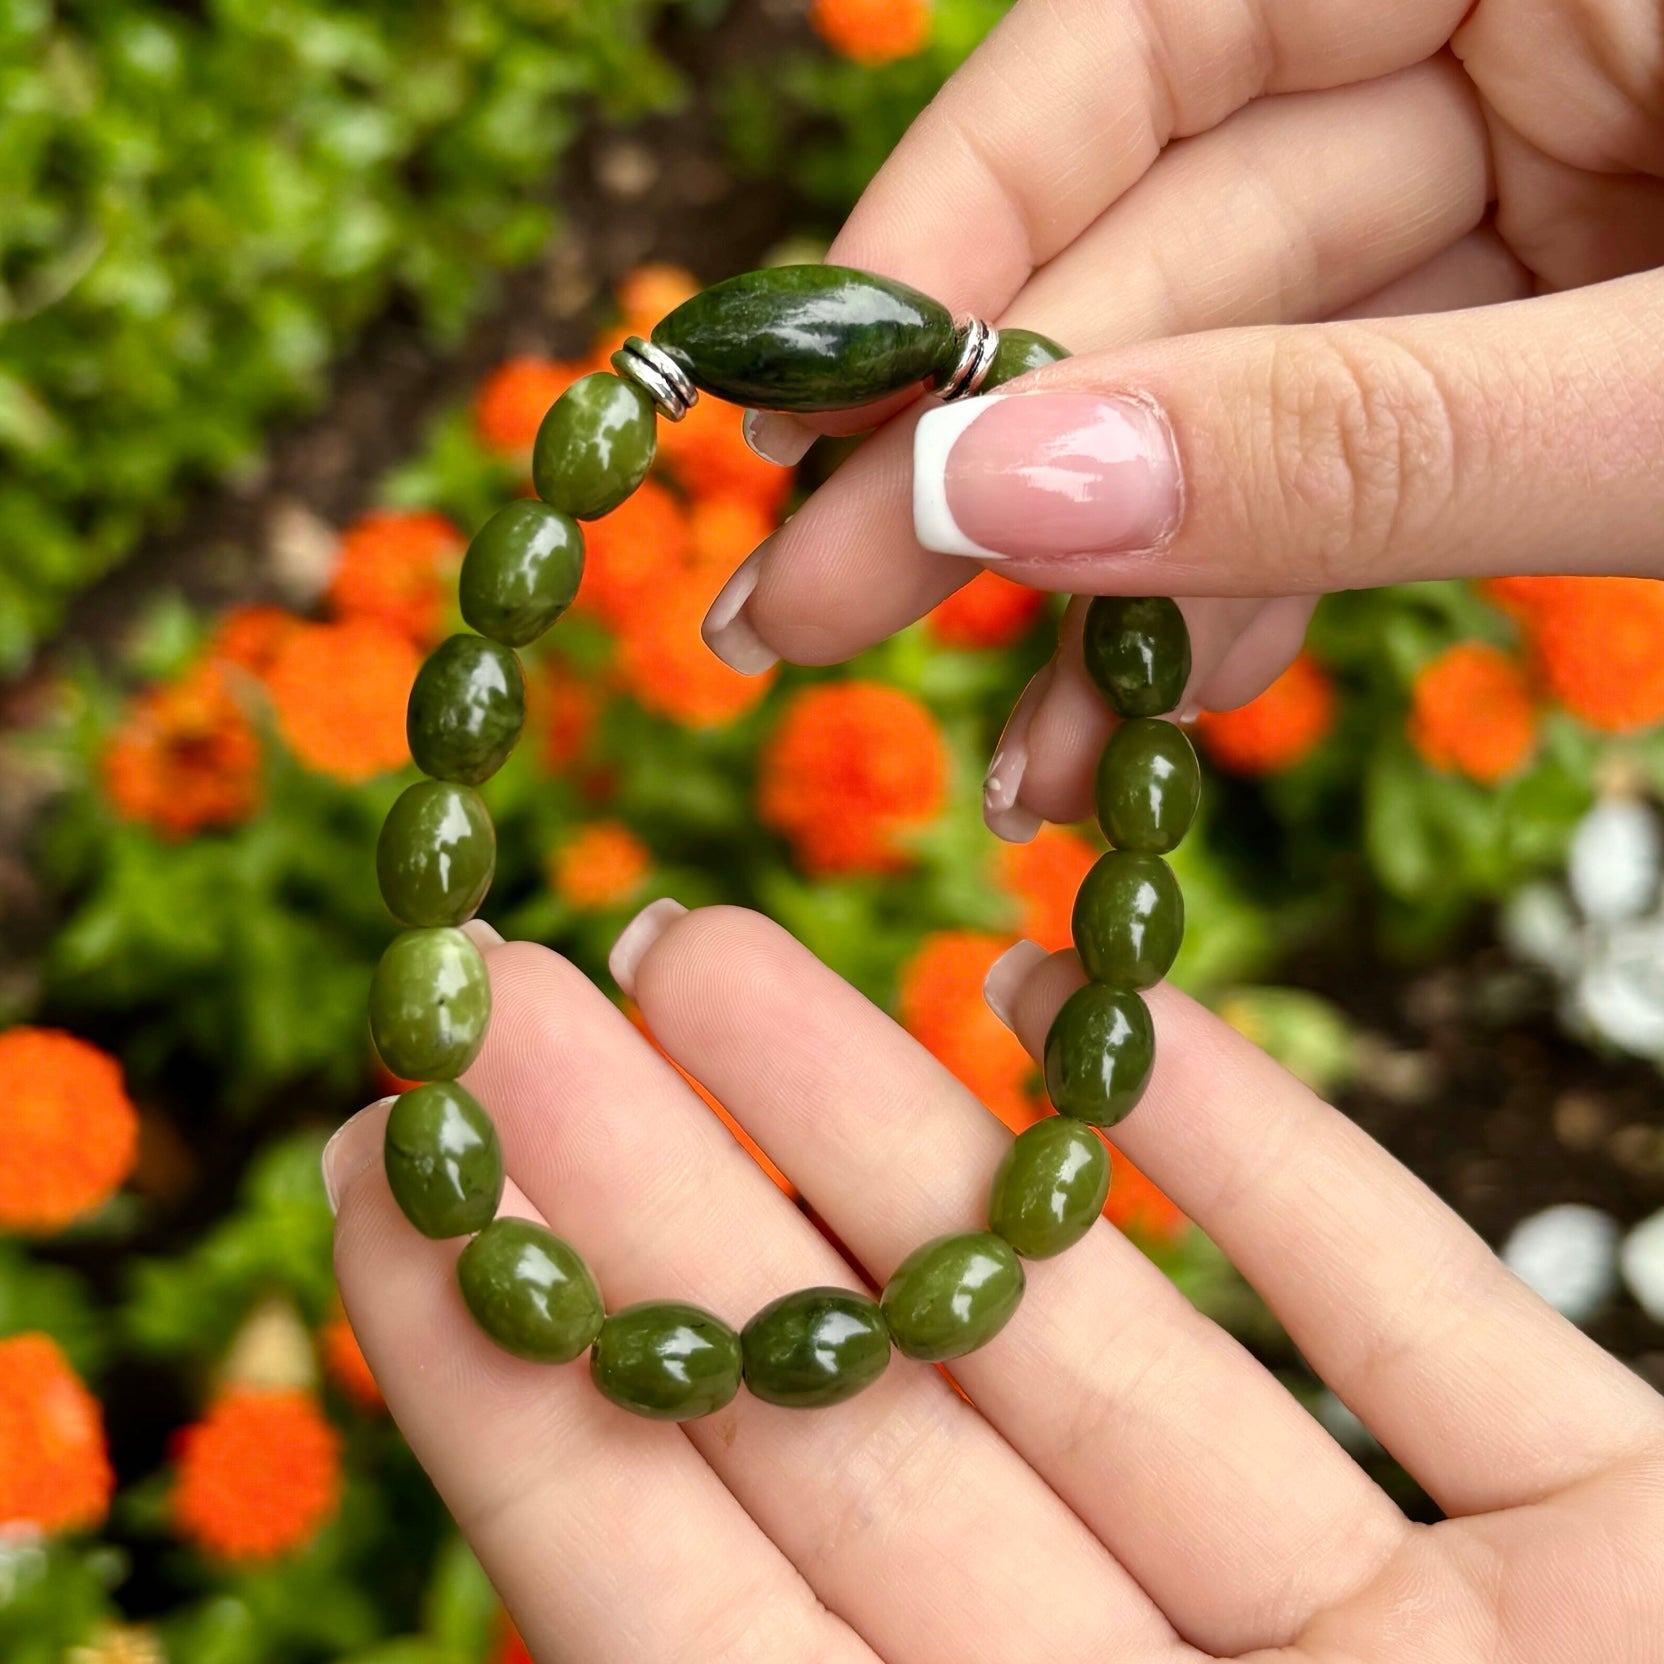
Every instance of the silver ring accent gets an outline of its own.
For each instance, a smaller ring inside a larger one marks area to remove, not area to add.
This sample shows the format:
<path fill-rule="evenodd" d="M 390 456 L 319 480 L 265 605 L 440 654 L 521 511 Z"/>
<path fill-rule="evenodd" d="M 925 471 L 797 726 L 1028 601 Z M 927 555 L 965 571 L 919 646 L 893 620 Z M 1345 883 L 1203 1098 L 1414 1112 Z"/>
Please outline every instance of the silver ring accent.
<path fill-rule="evenodd" d="M 671 421 L 681 421 L 698 400 L 698 390 L 685 370 L 671 355 L 648 340 L 633 335 L 627 338 L 622 348 L 611 355 L 611 365 L 619 375 L 634 382 L 647 392 L 663 415 Z"/>
<path fill-rule="evenodd" d="M 956 337 L 959 343 L 959 354 L 953 369 L 937 390 L 938 396 L 946 401 L 974 395 L 979 392 L 992 368 L 999 343 L 999 332 L 980 318 L 968 315 L 956 325 Z"/>

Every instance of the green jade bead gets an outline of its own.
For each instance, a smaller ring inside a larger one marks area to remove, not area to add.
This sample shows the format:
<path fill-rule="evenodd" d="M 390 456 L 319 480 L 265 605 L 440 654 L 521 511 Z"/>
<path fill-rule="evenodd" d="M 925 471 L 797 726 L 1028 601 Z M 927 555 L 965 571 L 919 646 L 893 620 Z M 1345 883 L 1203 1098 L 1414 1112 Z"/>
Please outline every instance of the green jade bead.
<path fill-rule="evenodd" d="M 580 378 L 561 394 L 542 419 L 533 445 L 532 480 L 538 496 L 554 510 L 583 521 L 599 518 L 614 510 L 639 487 L 654 459 L 656 444 L 656 412 L 650 396 L 635 384 L 605 370 Z"/>
<path fill-rule="evenodd" d="M 1043 1259 L 1059 1254 L 1079 1241 L 1102 1213 L 1110 1182 L 1110 1159 L 1102 1140 L 1087 1126 L 1061 1115 L 1039 1120 L 1016 1137 L 996 1171 L 990 1191 L 989 1216 L 991 1228 L 1025 1259 Z"/>
<path fill-rule="evenodd" d="M 512 750 L 524 725 L 524 678 L 516 654 L 506 646 L 476 635 L 458 634 L 441 643 L 422 665 L 412 686 L 407 709 L 407 739 L 413 760 L 424 773 L 439 779 L 476 786 L 497 772 Z"/>
<path fill-rule="evenodd" d="M 1102 752 L 1096 769 L 1095 796 L 1098 821 L 1106 837 L 1118 849 L 1164 855 L 1178 846 L 1193 822 L 1200 800 L 1201 769 L 1189 737 L 1172 723 L 1155 718 L 1135 718 L 1121 722 Z"/>
<path fill-rule="evenodd" d="M 475 914 L 488 892 L 495 871 L 496 833 L 482 799 L 471 788 L 448 781 L 425 780 L 408 787 L 390 808 L 377 841 L 376 864 L 380 890 L 390 911 L 408 926 L 460 925 Z"/>
<path fill-rule="evenodd" d="M 680 305 L 654 327 L 651 340 L 679 363 L 697 386 L 724 399 L 754 407 L 797 412 L 828 411 L 864 405 L 913 386 L 946 378 L 958 354 L 953 317 L 939 302 L 896 280 L 834 265 L 794 265 L 754 271 L 718 283 Z"/>
<path fill-rule="evenodd" d="M 1165 977 L 1182 943 L 1184 924 L 1183 898 L 1173 871 L 1160 856 L 1114 849 L 1098 859 L 1081 884 L 1073 908 L 1072 935 L 1084 969 L 1091 980 L 1122 990 L 1148 988 Z"/>
<path fill-rule="evenodd" d="M 604 1306 L 591 1271 L 576 1250 L 544 1226 L 524 1219 L 505 1217 L 489 1222 L 463 1251 L 457 1265 L 458 1284 L 464 1299 L 480 1328 L 501 1348 L 525 1360 L 556 1364 L 571 1362 L 592 1344 L 604 1324 Z"/>
<path fill-rule="evenodd" d="M 520 499 L 500 509 L 474 534 L 459 573 L 459 601 L 463 619 L 482 636 L 513 648 L 535 642 L 564 612 L 576 596 L 584 566 L 583 531 L 572 517 L 535 500 Z"/>
<path fill-rule="evenodd" d="M 1187 626 L 1177 605 L 1167 597 L 1094 597 L 1087 610 L 1083 632 L 1083 655 L 1088 674 L 1119 716 L 1134 718 L 1159 716 L 1179 706 L 1191 671 L 1191 651 Z"/>
<path fill-rule="evenodd" d="M 1014 1314 L 1024 1292 L 1025 1278 L 1020 1259 L 1004 1238 L 986 1230 L 943 1235 L 918 1247 L 901 1262 L 882 1291 L 881 1307 L 896 1346 L 908 1357 L 929 1362 L 948 1361 L 976 1350 L 994 1338 Z"/>
<path fill-rule="evenodd" d="M 408 929 L 395 937 L 385 950 L 373 976 L 369 995 L 369 1016 L 375 1047 L 386 1066 L 397 1075 L 412 1080 L 450 1080 L 461 1074 L 475 1058 L 484 1040 L 491 1007 L 490 977 L 478 947 L 457 928 Z"/>
<path fill-rule="evenodd" d="M 998 332 L 999 339 L 989 372 L 979 390 L 985 394 L 1022 375 L 1072 356 L 1069 351 L 1053 340 L 1037 332 L 1015 327 L 1001 327 Z"/>
<path fill-rule="evenodd" d="M 1154 1066 L 1155 1036 L 1148 1008 L 1137 993 L 1090 983 L 1074 992 L 1059 1010 L 1047 1034 L 1042 1058 L 1048 1095 L 1060 1115 L 1095 1126 L 1111 1126 L 1125 1117 L 1142 1098 Z"/>
<path fill-rule="evenodd" d="M 746 1386 L 754 1396 L 772 1404 L 794 1408 L 824 1407 L 847 1401 L 877 1380 L 890 1362 L 890 1334 L 879 1305 L 867 1295 L 835 1287 L 818 1287 L 787 1293 L 758 1311 L 740 1332 Z"/>
<path fill-rule="evenodd" d="M 427 1238 L 440 1239 L 468 1235 L 491 1224 L 505 1183 L 504 1159 L 497 1132 L 489 1114 L 468 1091 L 453 1081 L 427 1083 L 406 1091 L 395 1100 L 387 1120 L 384 1139 L 384 1166 L 390 1187 L 408 1221 Z"/>
<path fill-rule="evenodd" d="M 655 1420 L 684 1421 L 714 1412 L 729 1403 L 740 1389 L 743 1365 L 740 1338 L 731 1327 L 711 1313 L 691 1304 L 667 1301 L 638 1303 L 607 1316 L 591 1354 L 591 1376 L 598 1390 L 611 1401 L 636 1414 Z"/>

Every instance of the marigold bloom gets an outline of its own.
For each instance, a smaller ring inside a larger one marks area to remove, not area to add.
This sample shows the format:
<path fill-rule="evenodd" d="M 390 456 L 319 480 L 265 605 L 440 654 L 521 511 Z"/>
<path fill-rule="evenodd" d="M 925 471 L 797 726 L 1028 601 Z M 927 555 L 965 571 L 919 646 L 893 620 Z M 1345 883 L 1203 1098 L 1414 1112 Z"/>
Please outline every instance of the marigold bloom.
<path fill-rule="evenodd" d="M 1412 745 L 1435 768 L 1460 772 L 1483 784 L 1492 785 L 1517 771 L 1528 760 L 1536 740 L 1536 718 L 1531 693 L 1522 668 L 1510 655 L 1486 643 L 1466 642 L 1454 645 L 1422 668 L 1414 680 L 1408 730 Z"/>
<path fill-rule="evenodd" d="M 0 1230 L 37 1233 L 55 1231 L 103 1205 L 131 1173 L 137 1151 L 138 1119 L 116 1059 L 75 1035 L 53 1029 L 19 1026 L 0 1034 L 0 1138 L 8 1154 L 0 1167 Z"/>
<path fill-rule="evenodd" d="M 1652 579 L 1595 577 L 1559 580 L 1551 603 L 1535 609 L 1530 626 L 1538 669 L 1544 683 L 1566 708 L 1594 728 L 1608 732 L 1628 732 L 1664 721 L 1664 582 Z"/>
<path fill-rule="evenodd" d="M 488 376 L 475 396 L 474 415 L 476 432 L 482 443 L 490 449 L 516 455 L 530 450 L 544 415 L 557 398 L 590 367 L 585 363 L 567 363 L 536 356 L 521 356 L 506 361 Z"/>
<path fill-rule="evenodd" d="M 340 1439 L 309 1392 L 288 1388 L 233 1387 L 220 1395 L 202 1419 L 176 1435 L 177 1478 L 171 1504 L 177 1532 L 208 1554 L 233 1561 L 269 1560 L 306 1544 L 336 1510 L 340 1494 Z"/>
<path fill-rule="evenodd" d="M 711 600 L 731 573 L 776 527 L 774 516 L 757 501 L 742 495 L 724 493 L 695 500 L 688 513 L 690 568 L 708 584 Z"/>
<path fill-rule="evenodd" d="M 943 807 L 947 785 L 947 753 L 935 718 L 916 699 L 896 689 L 868 681 L 819 683 L 800 692 L 791 700 L 760 761 L 759 807 L 763 821 L 790 840 L 799 865 L 809 874 L 899 871 L 907 866 L 904 836 L 932 820 Z"/>
<path fill-rule="evenodd" d="M 259 737 L 223 665 L 205 658 L 178 680 L 146 691 L 133 700 L 120 727 L 110 736 L 101 759 L 104 787 L 119 817 L 149 827 L 168 839 L 180 839 L 204 828 L 230 826 L 249 819 L 260 798 L 261 747 Z"/>
<path fill-rule="evenodd" d="M 500 1638 L 492 1655 L 492 1664 L 536 1664 L 518 1631 L 505 1615 L 502 1620 L 502 1628 Z"/>
<path fill-rule="evenodd" d="M 409 637 L 417 646 L 432 646 L 443 628 L 449 574 L 463 547 L 462 535 L 448 519 L 436 513 L 383 510 L 366 514 L 343 532 L 328 597 L 338 618 L 375 620 Z"/>
<path fill-rule="evenodd" d="M 625 688 L 642 707 L 689 727 L 704 728 L 733 721 L 759 704 L 776 678 L 776 668 L 757 675 L 742 675 L 715 657 L 703 642 L 699 628 L 716 588 L 705 575 L 689 571 L 667 575 L 619 635 L 617 671 Z"/>
<path fill-rule="evenodd" d="M 925 626 L 932 639 L 943 645 L 964 649 L 987 649 L 1005 646 L 1020 638 L 1032 627 L 1045 605 L 1044 593 L 1015 583 L 991 571 L 983 571 L 925 615 Z"/>
<path fill-rule="evenodd" d="M 706 396 L 699 401 L 681 422 L 660 424 L 658 456 L 692 497 L 725 496 L 742 497 L 770 516 L 776 515 L 792 491 L 794 470 L 764 460 L 751 450 L 742 433 L 743 413 L 734 406 Z"/>
<path fill-rule="evenodd" d="M 223 614 L 208 646 L 208 653 L 211 658 L 236 667 L 259 679 L 264 679 L 282 644 L 294 630 L 303 627 L 303 621 L 285 609 L 272 605 L 257 604 L 233 608 Z"/>
<path fill-rule="evenodd" d="M 623 279 L 618 288 L 618 299 L 626 331 L 645 337 L 650 335 L 653 326 L 677 306 L 698 292 L 699 286 L 693 274 L 681 267 L 666 263 L 648 263 L 636 268 Z"/>
<path fill-rule="evenodd" d="M 385 1401 L 344 1311 L 338 1309 L 319 1332 L 325 1370 L 340 1390 L 360 1409 L 373 1412 L 385 1409 Z"/>
<path fill-rule="evenodd" d="M 1555 576 L 1511 576 L 1481 580 L 1478 588 L 1492 604 L 1524 623 L 1528 623 L 1544 608 L 1553 605 L 1566 585 L 1575 584 L 1578 580 Z"/>
<path fill-rule="evenodd" d="M 1333 681 L 1309 654 L 1302 653 L 1262 694 L 1244 706 L 1226 713 L 1203 712 L 1196 724 L 1196 732 L 1210 756 L 1222 766 L 1240 774 L 1253 775 L 1281 772 L 1301 762 L 1327 737 L 1334 724 L 1336 699 Z"/>
<path fill-rule="evenodd" d="M 809 15 L 811 26 L 835 52 L 859 64 L 872 67 L 918 53 L 929 42 L 932 12 L 927 0 L 813 0 Z"/>
<path fill-rule="evenodd" d="M 42 1332 L 25 1332 L 0 1340 L 0 1527 L 24 1525 L 46 1534 L 83 1529 L 98 1525 L 106 1515 L 115 1480 L 107 1454 L 101 1408 L 52 1338 Z"/>
<path fill-rule="evenodd" d="M 1112 1152 L 1112 1175 L 1110 1188 L 1103 1215 L 1129 1235 L 1153 1244 L 1173 1243 L 1183 1237 L 1190 1228 L 1190 1220 L 1158 1187 L 1118 1149 Z"/>
<path fill-rule="evenodd" d="M 1023 1129 L 1042 1113 L 1033 1091 L 1039 1073 L 1018 1039 L 992 1012 L 983 996 L 983 983 L 991 963 L 1011 945 L 1011 939 L 977 931 L 945 931 L 928 936 L 902 968 L 899 976 L 898 1015 L 902 1025 L 1014 1132 Z"/>
<path fill-rule="evenodd" d="M 690 548 L 688 520 L 681 504 L 665 486 L 650 477 L 611 514 L 585 525 L 585 572 L 572 610 L 594 616 L 618 633 L 630 628 L 650 607 L 668 579 L 688 566 Z"/>
<path fill-rule="evenodd" d="M 559 774 L 584 755 L 601 709 L 601 699 L 594 685 L 554 660 L 539 674 L 528 679 L 527 691 L 530 720 L 541 737 L 541 757 L 548 770 Z"/>
<path fill-rule="evenodd" d="M 412 640 L 375 621 L 351 620 L 333 624 L 307 624 L 284 641 L 268 674 L 267 685 L 284 742 L 306 767 L 344 782 L 357 783 L 404 765 L 409 759 L 404 729 L 408 695 L 421 659 Z"/>
<path fill-rule="evenodd" d="M 629 828 L 616 821 L 596 821 L 584 826 L 572 840 L 554 852 L 549 862 L 551 882 L 556 894 L 571 906 L 582 909 L 598 909 L 622 903 L 638 891 L 651 869 L 651 853 Z"/>
<path fill-rule="evenodd" d="M 1000 844 L 998 859 L 1002 886 L 1024 906 L 1020 932 L 1050 952 L 1069 948 L 1072 940 L 1071 922 L 1075 893 L 1100 853 L 1083 835 L 1065 828 L 1046 824 L 1027 844 Z"/>

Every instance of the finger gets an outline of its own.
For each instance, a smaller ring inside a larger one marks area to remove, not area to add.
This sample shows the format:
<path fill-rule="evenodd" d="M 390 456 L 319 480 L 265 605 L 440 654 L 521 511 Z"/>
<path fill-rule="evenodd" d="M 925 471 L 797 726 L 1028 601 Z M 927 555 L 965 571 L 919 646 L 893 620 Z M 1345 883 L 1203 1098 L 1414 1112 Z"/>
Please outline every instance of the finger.
<path fill-rule="evenodd" d="M 1113 1133 L 1114 1142 L 1208 1232 L 1273 1308 L 1309 1362 L 1447 1513 L 1471 1514 L 1533 1502 L 1664 1435 L 1664 1400 L 1527 1290 L 1455 1214 L 1351 1121 L 1323 1103 L 1242 1037 L 1177 991 L 1163 985 L 1149 995 L 1158 1035 L 1156 1070 L 1144 1101 Z M 1084 979 L 1072 954 L 1044 961 L 1013 994 L 1014 1027 L 1036 1057 L 1058 1006 Z"/>
<path fill-rule="evenodd" d="M 1062 1260 L 1032 1264 L 1022 1309 L 994 1343 L 952 1366 L 979 1408 L 1073 1506 L 1196 1646 L 1230 1652 L 1290 1639 L 1313 1612 L 1351 1590 L 1403 1536 L 1403 1519 L 1319 1427 L 1227 1334 L 1201 1317 L 1131 1244 L 1102 1222 Z M 777 927 L 757 915 L 720 907 L 680 917 L 648 946 L 634 969 L 637 994 L 656 1034 L 797 1178 L 816 1210 L 878 1279 L 923 1239 L 985 1222 L 988 1181 L 1011 1136 L 923 1049 Z"/>
<path fill-rule="evenodd" d="M 1331 316 L 1337 319 L 1372 318 L 1443 312 L 1496 304 L 1527 298 L 1534 292 L 1532 276 L 1493 227 L 1488 224 L 1468 234 L 1420 266 L 1351 305 L 1337 309 Z"/>
<path fill-rule="evenodd" d="M 1008 1660 L 1023 1630 L 1059 1659 L 1088 1659 L 1108 1646 L 1135 1656 L 1172 1646 L 1172 1632 L 1146 1595 L 1026 1464 L 929 1369 L 897 1358 L 873 1387 L 845 1405 L 811 1414 L 779 1409 L 743 1393 L 725 1411 L 686 1425 L 685 1436 L 825 1603 L 886 1659 Z M 490 1039 L 468 1082 L 496 1115 L 509 1167 L 533 1201 L 590 1260 L 611 1309 L 641 1298 L 687 1298 L 737 1323 L 782 1292 L 826 1284 L 860 1287 L 859 1279 L 618 1010 L 569 963 L 533 944 L 507 944 L 490 953 L 494 1006 Z M 613 1410 L 603 1443 L 683 1443 Z M 748 1067 L 767 1066 L 767 1048 L 747 1043 Z M 649 918 L 681 911 L 660 901 Z"/>
<path fill-rule="evenodd" d="M 690 1445 L 677 1438 L 621 1437 L 615 1412 L 595 1393 L 582 1368 L 555 1369 L 514 1359 L 484 1338 L 462 1304 L 454 1279 L 459 1243 L 428 1242 L 405 1223 L 382 1174 L 381 1143 L 387 1107 L 378 1104 L 342 1128 L 329 1152 L 338 1200 L 336 1268 L 346 1310 L 401 1430 L 456 1518 L 537 1659 L 629 1664 L 646 1659 L 705 1664 L 711 1659 L 825 1658 L 843 1664 L 875 1664 L 874 1655 L 841 1621 L 831 1615 Z M 540 1217 L 523 1194 L 510 1186 L 501 1211 L 519 1217 Z"/>

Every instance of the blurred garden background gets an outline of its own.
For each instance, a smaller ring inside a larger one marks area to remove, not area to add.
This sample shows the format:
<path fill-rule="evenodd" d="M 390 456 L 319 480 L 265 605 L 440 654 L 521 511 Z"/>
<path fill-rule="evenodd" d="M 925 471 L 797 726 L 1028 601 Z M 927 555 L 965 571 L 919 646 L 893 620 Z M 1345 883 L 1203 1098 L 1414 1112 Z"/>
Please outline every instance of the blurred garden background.
<path fill-rule="evenodd" d="M 21 1664 L 502 1664 L 525 1654 L 391 1423 L 336 1301 L 318 1151 L 343 1116 L 388 1089 L 363 1020 L 369 972 L 392 928 L 369 876 L 380 818 L 408 780 L 404 697 L 423 651 L 450 629 L 454 568 L 471 530 L 525 486 L 531 436 L 553 397 L 700 284 L 770 260 L 815 258 L 903 128 L 1005 8 L 990 0 L 15 0 L 0 9 L 0 1132 L 0 1659 Z M 1631 1366 L 1664 1387 L 1664 927 L 1657 804 L 1664 791 L 1664 585 L 1637 579 L 1540 579 L 1409 586 L 1326 601 L 1301 659 L 1253 705 L 1196 724 L 1208 768 L 1203 824 L 1177 856 L 1191 922 L 1175 978 L 1345 1108 L 1455 1204 L 1539 1288 Z M 980 778 L 1007 709 L 1055 643 L 1054 601 L 984 574 L 904 634 L 841 668 L 739 677 L 704 650 L 698 621 L 729 572 L 838 458 L 823 444 L 794 475 L 751 456 L 732 410 L 707 400 L 663 437 L 650 483 L 588 535 L 588 570 L 570 622 L 527 657 L 534 715 L 515 759 L 484 789 L 502 837 L 492 922 L 559 947 L 610 989 L 604 954 L 627 917 L 656 894 L 761 907 L 890 1011 L 1015 1128 L 1040 1113 L 1036 1071 L 980 1000 L 985 966 L 1018 934 L 1066 946 L 1073 889 L 1099 849 L 1094 828 L 1047 828 L 1028 846 L 1000 846 L 980 823 Z M 1107 1212 L 1206 1310 L 1236 1330 L 1413 1512 L 1430 1506 L 1330 1396 L 1204 1236 L 1120 1156 Z"/>

